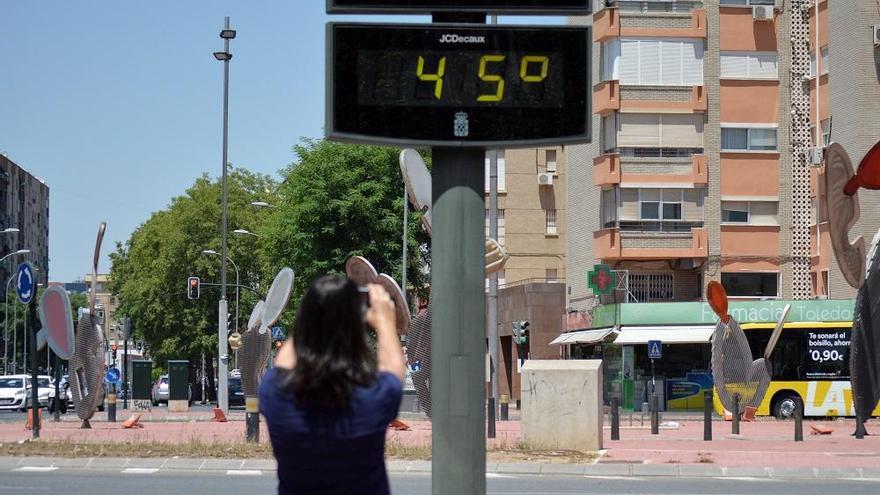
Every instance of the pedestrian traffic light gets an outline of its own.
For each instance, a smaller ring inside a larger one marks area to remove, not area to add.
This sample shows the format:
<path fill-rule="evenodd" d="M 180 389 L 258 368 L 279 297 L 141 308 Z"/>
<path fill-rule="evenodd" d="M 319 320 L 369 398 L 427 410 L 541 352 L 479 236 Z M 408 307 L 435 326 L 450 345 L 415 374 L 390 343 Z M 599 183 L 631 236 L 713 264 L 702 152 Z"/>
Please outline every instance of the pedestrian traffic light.
<path fill-rule="evenodd" d="M 188 287 L 187 294 L 189 299 L 198 299 L 200 294 L 200 281 L 199 277 L 188 277 Z"/>
<path fill-rule="evenodd" d="M 231 313 L 227 313 L 227 317 L 226 326 L 227 332 L 231 331 L 232 330 L 234 325 L 233 320 L 233 314 Z"/>

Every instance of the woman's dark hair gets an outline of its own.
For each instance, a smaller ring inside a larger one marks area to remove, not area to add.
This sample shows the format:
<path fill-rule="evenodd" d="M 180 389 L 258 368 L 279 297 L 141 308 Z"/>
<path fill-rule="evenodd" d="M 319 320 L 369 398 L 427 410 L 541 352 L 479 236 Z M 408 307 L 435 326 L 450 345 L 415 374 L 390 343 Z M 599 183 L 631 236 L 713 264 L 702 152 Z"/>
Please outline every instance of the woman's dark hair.
<path fill-rule="evenodd" d="M 339 409 L 348 405 L 353 387 L 367 385 L 375 381 L 376 359 L 367 341 L 367 329 L 363 313 L 363 295 L 353 282 L 342 276 L 322 276 L 313 281 L 303 297 L 297 313 L 292 335 L 296 354 L 296 361 L 293 369 L 282 373 L 281 389 L 292 393 L 298 404 L 308 407 Z"/>

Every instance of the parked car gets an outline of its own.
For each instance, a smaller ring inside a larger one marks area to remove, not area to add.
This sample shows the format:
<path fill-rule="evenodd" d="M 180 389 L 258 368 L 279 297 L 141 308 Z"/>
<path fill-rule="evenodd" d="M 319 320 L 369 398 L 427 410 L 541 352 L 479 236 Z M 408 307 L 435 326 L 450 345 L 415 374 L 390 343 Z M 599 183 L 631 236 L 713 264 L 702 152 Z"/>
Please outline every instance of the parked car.
<path fill-rule="evenodd" d="M 167 405 L 170 396 L 169 387 L 169 380 L 168 375 L 162 375 L 155 383 L 152 389 L 152 402 L 153 406 L 157 406 L 163 402 Z M 191 404 L 192 398 L 192 387 L 188 385 L 188 399 Z"/>
<path fill-rule="evenodd" d="M 228 379 L 228 405 L 231 407 L 235 406 L 240 407 L 245 407 L 245 402 L 244 391 L 243 393 L 241 378 L 239 377 L 230 376 Z"/>
<path fill-rule="evenodd" d="M 0 376 L 0 409 L 11 410 L 17 409 L 24 410 L 25 408 L 26 395 L 30 387 L 25 386 L 26 381 L 24 375 L 10 375 L 6 376 Z"/>

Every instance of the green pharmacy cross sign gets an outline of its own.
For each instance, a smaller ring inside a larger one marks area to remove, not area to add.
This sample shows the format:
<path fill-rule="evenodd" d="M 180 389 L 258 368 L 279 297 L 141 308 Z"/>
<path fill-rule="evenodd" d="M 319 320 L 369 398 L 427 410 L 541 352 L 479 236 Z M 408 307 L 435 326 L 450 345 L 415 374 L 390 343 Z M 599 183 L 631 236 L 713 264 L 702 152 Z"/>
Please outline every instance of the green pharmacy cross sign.
<path fill-rule="evenodd" d="M 618 282 L 618 277 L 617 273 L 613 271 L 609 265 L 601 264 L 596 264 L 592 271 L 588 272 L 587 279 L 588 285 L 596 295 L 603 295 L 612 293 L 616 289 Z"/>

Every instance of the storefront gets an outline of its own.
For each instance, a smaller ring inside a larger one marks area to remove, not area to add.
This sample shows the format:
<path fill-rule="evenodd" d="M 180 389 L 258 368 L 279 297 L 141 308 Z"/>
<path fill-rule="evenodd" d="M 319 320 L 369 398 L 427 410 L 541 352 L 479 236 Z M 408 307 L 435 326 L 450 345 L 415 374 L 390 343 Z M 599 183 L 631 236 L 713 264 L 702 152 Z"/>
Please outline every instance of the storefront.
<path fill-rule="evenodd" d="M 710 371 L 711 341 L 717 318 L 707 303 L 687 302 L 683 303 L 634 303 L 600 306 L 593 311 L 591 328 L 561 334 L 550 344 L 562 346 L 560 353 L 566 359 L 603 359 L 603 375 L 606 404 L 613 397 L 621 397 L 621 408 L 640 410 L 648 399 L 651 368 L 647 345 L 650 340 L 659 340 L 662 344 L 662 358 L 655 361 L 655 383 L 661 406 L 664 410 L 697 410 L 703 408 L 703 391 L 712 389 L 713 382 Z M 791 304 L 787 322 L 823 322 L 852 320 L 854 300 L 841 300 L 775 301 L 731 301 L 729 313 L 741 323 L 774 323 L 781 316 L 784 305 Z"/>

